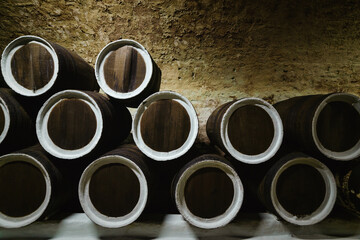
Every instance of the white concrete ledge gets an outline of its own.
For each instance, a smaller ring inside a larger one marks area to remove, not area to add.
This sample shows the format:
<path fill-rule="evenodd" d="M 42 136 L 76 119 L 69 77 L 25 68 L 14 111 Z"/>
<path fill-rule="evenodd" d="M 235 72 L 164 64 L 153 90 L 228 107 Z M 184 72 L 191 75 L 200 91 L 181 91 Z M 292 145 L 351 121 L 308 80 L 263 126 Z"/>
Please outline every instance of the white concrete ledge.
<path fill-rule="evenodd" d="M 199 229 L 188 224 L 180 215 L 176 214 L 149 216 L 145 216 L 141 219 L 125 227 L 114 229 L 104 228 L 94 224 L 84 213 L 78 213 L 66 217 L 60 220 L 39 221 L 25 227 L 17 229 L 8 229 L 0 228 L 0 239 L 7 239 L 105 239 L 167 239 L 171 238 L 192 239 L 206 238 L 215 239 L 360 239 L 360 219 L 339 217 L 330 217 L 319 223 L 311 226 L 296 226 L 283 221 L 279 221 L 274 215 L 265 213 L 255 214 L 241 214 L 232 222 L 224 227 L 211 230 Z"/>

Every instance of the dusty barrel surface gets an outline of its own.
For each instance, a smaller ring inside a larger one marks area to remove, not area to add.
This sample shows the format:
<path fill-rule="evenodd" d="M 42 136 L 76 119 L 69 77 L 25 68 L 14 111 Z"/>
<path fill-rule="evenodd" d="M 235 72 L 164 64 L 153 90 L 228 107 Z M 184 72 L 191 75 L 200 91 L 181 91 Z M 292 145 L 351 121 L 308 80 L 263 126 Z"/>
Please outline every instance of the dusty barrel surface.
<path fill-rule="evenodd" d="M 132 127 L 132 131 L 135 143 L 143 153 L 154 160 L 163 161 L 175 159 L 185 154 L 192 146 L 197 136 L 198 130 L 198 119 L 195 110 L 189 100 L 177 93 L 169 91 L 161 91 L 150 96 L 141 103 L 135 115 Z"/>
<path fill-rule="evenodd" d="M 360 101 L 357 96 L 345 93 L 336 93 L 327 95 L 316 95 L 296 97 L 277 103 L 274 106 L 278 111 L 283 121 L 284 126 L 285 140 L 301 148 L 305 151 L 323 155 L 334 160 L 341 160 L 345 161 L 354 159 L 360 156 Z"/>
<path fill-rule="evenodd" d="M 333 175 L 329 169 L 322 163 L 316 159 L 300 153 L 293 153 L 283 157 L 277 162 L 273 166 L 268 172 L 264 178 L 259 188 L 259 197 L 267 208 L 274 213 L 278 215 L 285 220 L 296 225 L 311 225 L 319 222 L 326 218 L 331 211 L 335 203 L 337 192 L 335 180 Z"/>
<path fill-rule="evenodd" d="M 0 226 L 8 228 L 16 228 L 25 226 L 34 222 L 41 217 L 44 217 L 55 212 L 58 207 L 66 201 L 67 195 L 63 192 L 59 195 L 62 181 L 62 176 L 55 166 L 51 162 L 45 152 L 40 146 L 35 146 L 17 152 L 4 155 L 0 157 Z"/>
<path fill-rule="evenodd" d="M 36 122 L 36 130 L 39 141 L 46 151 L 56 157 L 66 159 L 73 159 L 81 157 L 91 153 L 104 152 L 119 144 L 129 135 L 131 127 L 131 116 L 127 108 L 121 105 L 112 105 L 107 97 L 99 93 L 73 90 L 65 90 L 54 95 L 47 100 L 39 111 Z"/>
<path fill-rule="evenodd" d="M 220 156 L 212 154 L 206 154 L 194 159 L 183 167 L 177 175 L 173 183 L 173 196 L 177 207 L 179 211 L 186 220 L 193 225 L 202 228 L 208 229 L 221 227 L 229 223 L 237 214 L 241 207 L 243 200 L 243 186 L 239 177 L 229 162 Z"/>
<path fill-rule="evenodd" d="M 128 39 L 121 39 L 110 43 L 101 50 L 97 58 L 95 65 L 95 72 L 98 83 L 105 93 L 112 97 L 121 101 L 126 105 L 130 107 L 136 107 L 146 98 L 150 95 L 159 90 L 161 81 L 161 71 L 145 48 L 136 41 Z"/>
<path fill-rule="evenodd" d="M 337 183 L 338 191 L 339 204 L 348 210 L 352 213 L 360 217 L 360 162 L 358 161 L 345 167 L 345 171 L 335 171 L 336 183 Z"/>
<path fill-rule="evenodd" d="M 16 99 L 14 96 L 14 92 L 10 89 L 0 88 L 0 153 L 6 153 L 26 147 L 35 144 L 36 140 L 35 128 L 33 120 L 29 116 L 22 106 Z"/>
<path fill-rule="evenodd" d="M 266 161 L 273 157 L 280 147 L 282 142 L 283 134 L 283 126 L 279 115 L 275 109 L 267 102 L 258 98 L 244 98 L 236 101 L 229 102 L 220 106 L 211 113 L 206 125 L 206 131 L 211 142 L 220 147 L 224 152 L 229 154 L 236 159 L 244 163 L 255 164 Z"/>
<path fill-rule="evenodd" d="M 148 201 L 149 191 L 149 178 L 150 174 L 145 162 L 146 156 L 134 145 L 123 145 L 116 149 L 105 154 L 93 162 L 86 168 L 81 177 L 79 184 L 79 194 L 80 202 L 84 211 L 91 220 L 104 227 L 114 228 L 125 226 L 135 221 L 142 213 Z"/>
<path fill-rule="evenodd" d="M 91 90 L 96 90 L 100 87 L 98 87 L 94 73 L 94 69 L 84 60 L 76 54 L 57 44 L 36 36 L 27 35 L 17 38 L 8 44 L 2 53 L 1 68 L 6 84 L 16 92 L 25 96 L 39 96 L 48 93 L 54 93 L 61 90 L 68 89 Z"/>

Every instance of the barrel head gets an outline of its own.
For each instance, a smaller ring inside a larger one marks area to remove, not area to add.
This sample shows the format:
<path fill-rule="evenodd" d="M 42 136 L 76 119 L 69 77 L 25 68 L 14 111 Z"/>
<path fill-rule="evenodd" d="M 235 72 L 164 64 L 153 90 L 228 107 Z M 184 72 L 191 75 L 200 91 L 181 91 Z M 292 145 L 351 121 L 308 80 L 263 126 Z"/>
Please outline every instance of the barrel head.
<path fill-rule="evenodd" d="M 84 101 L 80 99 L 75 99 L 67 98 L 59 101 L 53 108 L 50 113 L 47 127 L 49 136 L 54 143 L 54 144 L 63 149 L 70 150 L 80 149 L 88 144 L 92 139 L 96 133 L 97 123 L 96 117 L 93 111 L 89 105 Z"/>
<path fill-rule="evenodd" d="M 103 66 L 105 80 L 108 86 L 115 91 L 124 93 L 133 91 L 139 87 L 145 78 L 146 68 L 145 62 L 143 58 L 137 49 L 131 46 L 123 46 L 112 52 L 108 55 L 104 63 L 104 68 Z"/>
<path fill-rule="evenodd" d="M 52 79 L 54 72 L 54 61 L 49 51 L 43 46 L 35 42 L 30 42 L 18 48 L 12 57 L 11 62 L 11 71 L 15 81 L 23 87 L 27 89 L 35 91 L 44 87 Z"/>
<path fill-rule="evenodd" d="M 1 195 L 0 200 L 0 212 L 10 217 L 22 217 L 30 214 L 37 210 L 44 201 L 46 193 L 46 183 L 43 175 L 38 168 L 29 163 L 20 161 L 15 161 L 4 164 L 0 168 L 0 191 Z"/>
<path fill-rule="evenodd" d="M 144 112 L 141 119 L 141 134 L 144 141 L 151 149 L 162 152 L 166 152 L 178 149 L 186 142 L 190 132 L 190 118 L 185 108 L 177 101 L 169 99 L 164 99 L 153 102 Z"/>
<path fill-rule="evenodd" d="M 254 105 L 245 105 L 235 110 L 229 119 L 228 126 L 228 133 L 229 139 L 233 147 L 238 151 L 244 154 L 251 155 L 255 155 L 260 154 L 266 151 L 270 146 L 273 140 L 274 136 L 274 126 L 273 122 L 271 118 L 267 112 L 261 108 Z"/>

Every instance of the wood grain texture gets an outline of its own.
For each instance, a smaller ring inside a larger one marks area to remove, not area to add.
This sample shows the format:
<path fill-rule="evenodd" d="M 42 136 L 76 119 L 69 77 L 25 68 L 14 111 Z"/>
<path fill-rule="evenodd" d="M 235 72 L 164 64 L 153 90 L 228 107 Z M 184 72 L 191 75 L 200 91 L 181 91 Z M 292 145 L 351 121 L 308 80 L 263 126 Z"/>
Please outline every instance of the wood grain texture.
<path fill-rule="evenodd" d="M 51 55 L 46 48 L 36 43 L 28 43 L 17 50 L 11 60 L 11 70 L 14 77 L 18 84 L 26 88 L 34 91 L 43 87 L 49 82 L 52 77 L 54 73 L 54 63 L 53 59 Z"/>
<path fill-rule="evenodd" d="M 228 133 L 229 139 L 236 150 L 244 154 L 251 155 L 255 155 L 260 154 L 266 151 L 270 146 L 274 136 L 274 128 L 273 123 L 271 118 L 266 111 L 259 107 L 252 105 L 246 105 L 235 110 L 229 119 L 228 124 Z"/>
<path fill-rule="evenodd" d="M 124 216 L 132 211 L 138 202 L 140 194 L 140 186 L 139 181 L 132 170 L 123 164 L 114 164 L 116 163 L 103 166 L 97 170 L 96 170 L 91 179 L 89 189 L 89 193 L 91 201 L 96 209 L 101 213 L 107 216 L 116 217 Z"/>
<path fill-rule="evenodd" d="M 0 106 L 0 134 L 2 133 L 5 127 L 5 116 L 2 108 Z"/>
<path fill-rule="evenodd" d="M 38 208 L 44 200 L 46 191 L 46 186 L 44 178 L 39 169 L 29 163 L 17 161 L 19 162 L 14 162 L 8 163 L 0 167 L 0 191 L 1 195 L 0 200 L 0 212 L 12 217 L 21 217 L 30 214 Z"/>
<path fill-rule="evenodd" d="M 187 206 L 191 212 L 195 215 L 199 217 L 206 218 L 212 218 L 218 216 L 222 214 L 228 209 L 232 202 L 234 195 L 234 191 L 232 182 L 225 172 L 217 168 L 207 167 L 196 171 L 192 176 L 190 176 L 186 184 L 184 193 Z"/>
<path fill-rule="evenodd" d="M 166 100 L 159 100 L 149 105 L 149 106 L 145 111 L 142 116 L 140 124 L 142 137 L 145 143 L 149 147 L 156 151 L 165 152 L 180 148 L 185 142 L 189 134 L 191 125 L 190 124 L 190 118 L 184 107 L 182 107 L 177 101 L 165 99 Z"/>
<path fill-rule="evenodd" d="M 146 70 L 146 66 L 144 60 L 138 51 L 134 47 L 128 46 L 124 46 L 111 53 L 107 58 L 104 64 L 104 77 L 107 84 L 110 88 L 117 92 L 124 92 L 124 93 L 133 91 L 140 86 L 144 79 Z"/>
<path fill-rule="evenodd" d="M 49 135 L 52 141 L 59 147 L 64 149 L 71 150 L 78 149 L 87 145 L 91 140 L 94 136 L 96 129 L 97 124 L 95 115 L 90 107 L 84 101 L 77 99 L 64 99 L 59 102 L 56 105 L 52 110 L 49 117 L 47 126 Z"/>
<path fill-rule="evenodd" d="M 319 115 L 316 127 L 317 127 L 317 134 L 320 141 L 324 147 L 332 151 L 340 152 L 348 150 L 355 146 L 355 145 L 360 139 L 360 115 L 353 107 L 353 106 L 345 102 L 329 102 L 324 108 Z"/>
<path fill-rule="evenodd" d="M 276 192 L 278 199 L 283 208 L 295 216 L 300 217 L 304 217 L 313 213 L 318 209 L 324 200 L 326 192 L 325 183 L 320 173 L 313 167 L 308 165 L 302 164 L 296 164 L 288 168 L 279 176 L 278 181 L 276 187 Z"/>

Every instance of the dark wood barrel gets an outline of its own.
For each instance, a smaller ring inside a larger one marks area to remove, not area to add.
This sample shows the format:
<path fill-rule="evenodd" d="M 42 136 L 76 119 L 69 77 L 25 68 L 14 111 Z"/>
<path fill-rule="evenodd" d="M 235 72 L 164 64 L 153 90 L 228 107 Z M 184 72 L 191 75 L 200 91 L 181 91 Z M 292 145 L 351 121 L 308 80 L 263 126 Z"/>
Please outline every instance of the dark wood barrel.
<path fill-rule="evenodd" d="M 81 177 L 79 184 L 79 197 L 83 210 L 91 220 L 101 226 L 111 228 L 123 227 L 135 221 L 142 213 L 148 201 L 149 191 L 149 179 L 150 173 L 146 164 L 146 156 L 134 145 L 127 144 L 119 147 L 105 154 L 93 162 L 86 168 Z"/>
<path fill-rule="evenodd" d="M 283 129 L 281 119 L 277 112 L 270 104 L 263 100 L 258 98 L 245 98 L 227 103 L 220 106 L 213 111 L 208 120 L 206 126 L 206 132 L 211 142 L 219 147 L 223 151 L 238 160 L 245 163 L 254 164 L 260 163 L 268 160 L 275 155 L 281 145 L 283 136 Z"/>
<path fill-rule="evenodd" d="M 131 117 L 130 113 L 126 107 L 122 105 L 112 105 L 106 95 L 95 92 L 72 90 L 65 90 L 54 95 L 47 100 L 39 111 L 36 123 L 37 136 L 44 149 L 54 156 L 63 159 L 74 159 L 82 157 L 89 154 L 101 154 L 118 145 L 129 135 L 131 128 Z"/>
<path fill-rule="evenodd" d="M 290 223 L 298 225 L 311 225 L 319 222 L 326 218 L 331 211 L 335 203 L 337 193 L 335 180 L 331 171 L 322 163 L 318 160 L 302 153 L 292 153 L 283 157 L 272 166 L 265 176 L 259 188 L 259 197 L 268 210 L 279 216 Z"/>
<path fill-rule="evenodd" d="M 20 151 L 1 156 L 0 161 L 0 226 L 7 228 L 16 228 L 25 226 L 34 222 L 40 218 L 46 217 L 53 214 L 66 202 L 69 197 L 63 184 L 63 178 L 61 174 L 51 161 L 45 151 L 38 145 Z"/>
<path fill-rule="evenodd" d="M 134 117 L 132 131 L 135 143 L 143 153 L 154 160 L 163 161 L 175 159 L 185 154 L 192 146 L 197 136 L 198 130 L 198 119 L 195 110 L 189 100 L 177 93 L 169 91 L 161 91 L 150 96 L 141 103 Z"/>
<path fill-rule="evenodd" d="M 324 156 L 331 159 L 344 161 L 354 159 L 360 156 L 360 101 L 357 96 L 345 93 L 334 93 L 326 95 L 316 95 L 302 96 L 293 98 L 279 102 L 274 105 L 281 117 L 284 125 L 284 142 L 293 144 L 299 150 L 307 152 L 315 155 Z"/>
<path fill-rule="evenodd" d="M 97 58 L 95 65 L 95 72 L 98 83 L 105 93 L 129 107 L 136 107 L 146 98 L 159 90 L 161 81 L 161 71 L 145 48 L 136 41 L 128 39 L 121 39 L 110 43 L 101 50 Z"/>
<path fill-rule="evenodd" d="M 36 36 L 27 35 L 17 38 L 8 44 L 3 52 L 1 62 L 1 68 L 5 81 L 9 87 L 19 94 L 26 96 L 39 96 L 44 95 L 49 96 L 55 92 L 67 89 L 91 90 L 98 90 L 99 88 L 95 78 L 94 69 L 88 63 L 75 53 L 68 50 L 57 44 Z"/>
<path fill-rule="evenodd" d="M 237 214 L 241 207 L 243 199 L 243 187 L 240 179 L 236 172 L 228 161 L 222 157 L 214 154 L 206 154 L 192 160 L 181 169 L 177 175 L 173 183 L 173 197 L 179 211 L 186 220 L 193 225 L 200 228 L 209 229 L 221 227 L 229 223 Z"/>
<path fill-rule="evenodd" d="M 10 89 L 0 88 L 0 154 L 8 153 L 12 151 L 21 149 L 25 147 L 30 146 L 36 143 L 36 139 L 35 126 L 34 121 L 30 118 L 29 114 L 25 111 L 22 105 L 16 100 L 14 92 Z"/>
<path fill-rule="evenodd" d="M 336 182 L 338 189 L 338 202 L 342 207 L 346 209 L 351 213 L 359 217 L 360 217 L 360 160 L 355 161 L 350 163 L 345 165 L 347 166 L 337 167 L 336 169 L 332 169 L 335 175 Z"/>

